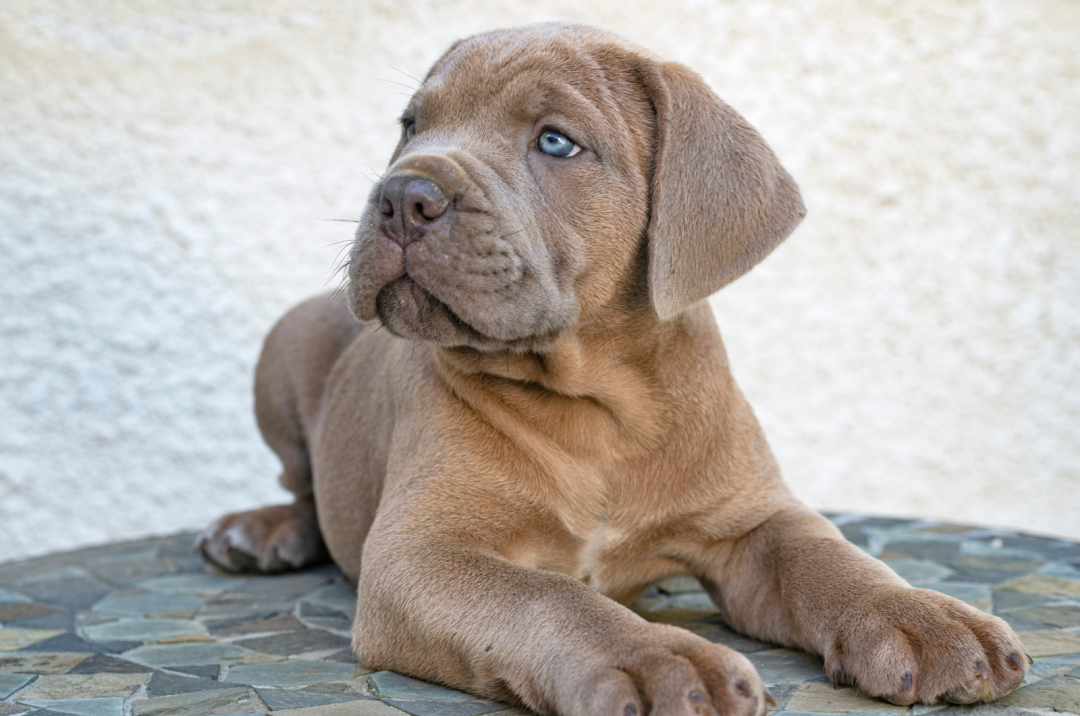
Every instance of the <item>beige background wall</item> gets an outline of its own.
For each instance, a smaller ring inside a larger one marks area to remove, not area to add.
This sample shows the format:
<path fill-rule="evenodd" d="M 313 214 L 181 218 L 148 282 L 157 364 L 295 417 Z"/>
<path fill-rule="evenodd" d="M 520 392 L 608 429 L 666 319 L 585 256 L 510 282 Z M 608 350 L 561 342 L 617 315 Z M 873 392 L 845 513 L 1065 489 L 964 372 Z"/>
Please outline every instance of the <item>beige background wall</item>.
<path fill-rule="evenodd" d="M 1080 537 L 1080 52 L 1080 4 L 1064 1 L 876 2 L 503 0 L 443 2 L 7 2 L 0 4 L 0 560 L 86 543 L 200 526 L 222 512 L 282 499 L 273 458 L 260 442 L 251 417 L 249 387 L 261 337 L 285 307 L 325 286 L 350 225 L 319 219 L 356 217 L 373 175 L 385 166 L 409 86 L 453 39 L 488 28 L 554 18 L 599 23 L 702 72 L 716 90 L 762 131 L 803 188 L 810 216 L 767 262 L 714 299 L 738 379 L 754 403 L 794 490 L 817 508 L 928 516 Z"/>

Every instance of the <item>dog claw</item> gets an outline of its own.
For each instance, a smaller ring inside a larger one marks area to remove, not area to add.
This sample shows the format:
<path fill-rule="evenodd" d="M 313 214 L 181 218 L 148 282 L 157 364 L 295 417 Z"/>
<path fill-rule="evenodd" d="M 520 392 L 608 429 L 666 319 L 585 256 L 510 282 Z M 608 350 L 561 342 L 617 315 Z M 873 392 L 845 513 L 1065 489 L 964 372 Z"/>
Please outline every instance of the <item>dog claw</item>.
<path fill-rule="evenodd" d="M 910 693 L 913 688 L 913 679 L 911 673 L 906 673 L 903 678 L 904 689 L 905 693 Z"/>
<path fill-rule="evenodd" d="M 637 707 L 633 704 L 627 704 L 623 710 L 623 716 L 637 716 Z"/>
<path fill-rule="evenodd" d="M 986 678 L 987 674 L 986 668 L 980 661 L 976 661 L 976 666 L 980 673 L 980 678 Z"/>
<path fill-rule="evenodd" d="M 1034 662 L 1033 658 L 1029 654 L 1025 652 L 1025 655 L 1027 658 L 1030 666 L 1034 664 Z"/>
<path fill-rule="evenodd" d="M 842 675 L 840 669 L 834 669 L 831 675 L 831 682 L 834 689 L 839 689 L 841 685 L 841 679 Z"/>
<path fill-rule="evenodd" d="M 771 693 L 766 689 L 763 693 L 765 700 L 769 707 L 776 707 L 777 703 Z"/>
<path fill-rule="evenodd" d="M 1016 654 L 1013 654 L 1008 657 L 1009 662 L 1018 670 L 1022 670 L 1024 668 Z"/>
<path fill-rule="evenodd" d="M 749 698 L 753 693 L 749 685 L 742 681 L 735 682 L 735 689 L 741 696 Z"/>

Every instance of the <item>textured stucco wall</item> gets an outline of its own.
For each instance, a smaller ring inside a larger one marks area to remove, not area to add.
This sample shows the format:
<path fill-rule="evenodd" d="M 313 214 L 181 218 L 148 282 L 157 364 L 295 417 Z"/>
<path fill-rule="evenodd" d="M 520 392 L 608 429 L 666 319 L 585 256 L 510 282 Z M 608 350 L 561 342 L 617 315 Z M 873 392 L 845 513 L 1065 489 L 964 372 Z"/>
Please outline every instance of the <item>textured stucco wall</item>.
<path fill-rule="evenodd" d="M 274 2 L 5 1 L 0 11 L 0 560 L 79 544 L 200 526 L 222 512 L 285 498 L 275 484 L 276 464 L 257 436 L 250 408 L 250 377 L 262 335 L 288 305 L 323 288 L 352 225 L 319 219 L 356 217 L 374 172 L 382 171 L 397 133 L 394 121 L 414 81 L 453 39 L 484 29 L 544 19 L 582 20 L 607 27 L 701 71 L 717 91 L 761 130 L 802 186 L 811 213 L 795 235 L 758 269 L 713 299 L 739 381 L 758 411 L 793 489 L 817 508 L 924 515 L 1080 537 L 1080 52 L 1080 5 L 1062 0 L 939 2 L 646 1 Z"/>

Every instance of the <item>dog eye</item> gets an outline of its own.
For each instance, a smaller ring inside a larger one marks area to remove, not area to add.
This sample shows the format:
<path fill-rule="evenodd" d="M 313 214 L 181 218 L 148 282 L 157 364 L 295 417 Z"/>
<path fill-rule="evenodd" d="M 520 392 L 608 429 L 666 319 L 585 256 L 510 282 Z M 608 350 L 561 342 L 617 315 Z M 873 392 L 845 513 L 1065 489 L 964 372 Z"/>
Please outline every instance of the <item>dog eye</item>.
<path fill-rule="evenodd" d="M 406 138 L 406 142 L 410 140 L 414 137 L 416 130 L 415 121 L 407 118 L 404 122 Z"/>
<path fill-rule="evenodd" d="M 536 144 L 538 150 L 543 153 L 553 157 L 564 158 L 573 156 L 580 152 L 582 148 L 565 135 L 559 132 L 552 130 L 545 130 L 538 138 Z"/>

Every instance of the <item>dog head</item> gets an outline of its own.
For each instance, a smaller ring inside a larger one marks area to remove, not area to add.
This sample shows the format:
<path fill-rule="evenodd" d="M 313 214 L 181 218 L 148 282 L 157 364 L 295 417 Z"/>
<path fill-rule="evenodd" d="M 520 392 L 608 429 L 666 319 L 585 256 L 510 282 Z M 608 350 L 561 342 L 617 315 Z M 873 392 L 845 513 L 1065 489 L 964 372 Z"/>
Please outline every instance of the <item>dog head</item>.
<path fill-rule="evenodd" d="M 387 170 L 370 194 L 349 259 L 350 309 L 363 322 L 377 318 L 392 332 L 403 337 L 484 350 L 541 351 L 596 309 L 622 303 L 648 306 L 659 321 L 670 319 L 749 270 L 789 234 L 805 213 L 796 185 L 755 130 L 711 92 L 700 77 L 682 65 L 662 61 L 613 34 L 589 26 L 551 23 L 485 33 L 457 42 L 432 68 L 402 114 L 402 135 Z"/>

